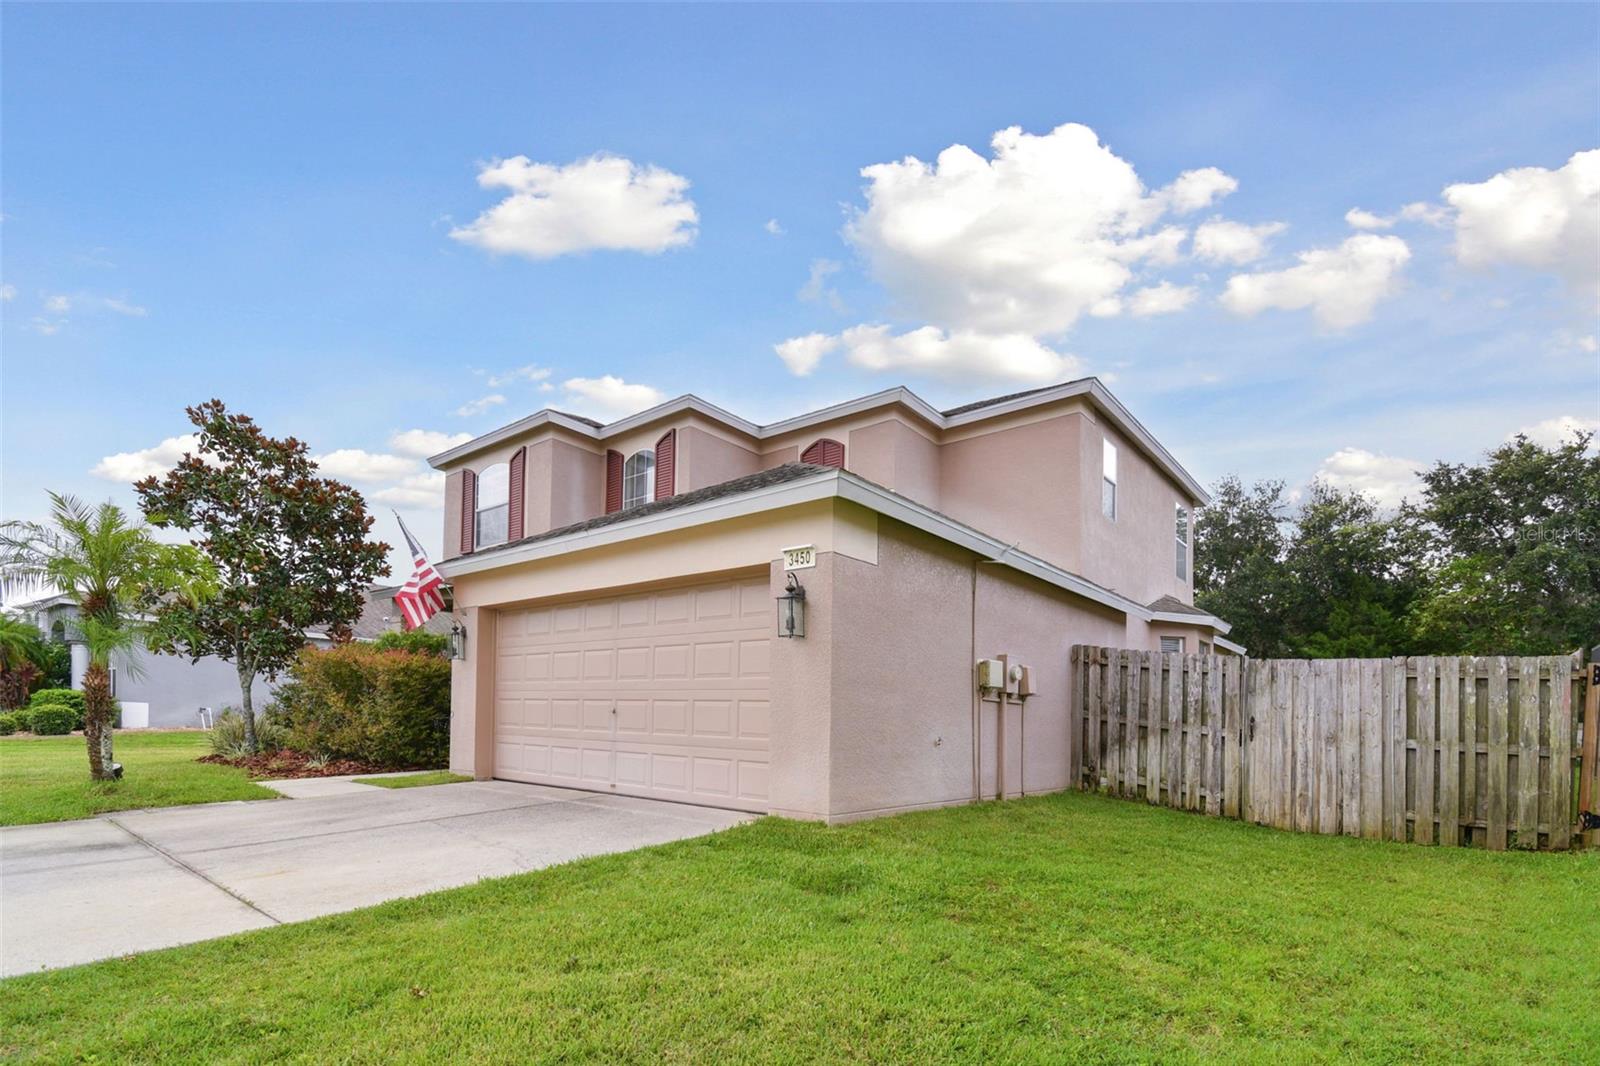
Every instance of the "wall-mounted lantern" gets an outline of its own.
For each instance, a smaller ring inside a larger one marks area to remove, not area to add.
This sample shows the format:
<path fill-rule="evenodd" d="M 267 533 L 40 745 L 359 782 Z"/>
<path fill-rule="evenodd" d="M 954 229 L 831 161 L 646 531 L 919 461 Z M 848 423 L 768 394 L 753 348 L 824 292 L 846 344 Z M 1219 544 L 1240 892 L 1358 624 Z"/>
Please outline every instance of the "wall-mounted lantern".
<path fill-rule="evenodd" d="M 452 622 L 449 640 L 450 656 L 452 660 L 465 660 L 467 656 L 467 635 L 465 627 L 458 619 Z"/>
<path fill-rule="evenodd" d="M 777 606 L 778 636 L 786 638 L 805 637 L 805 590 L 800 584 L 796 574 L 791 572 L 787 576 L 787 584 L 786 593 L 776 598 Z"/>

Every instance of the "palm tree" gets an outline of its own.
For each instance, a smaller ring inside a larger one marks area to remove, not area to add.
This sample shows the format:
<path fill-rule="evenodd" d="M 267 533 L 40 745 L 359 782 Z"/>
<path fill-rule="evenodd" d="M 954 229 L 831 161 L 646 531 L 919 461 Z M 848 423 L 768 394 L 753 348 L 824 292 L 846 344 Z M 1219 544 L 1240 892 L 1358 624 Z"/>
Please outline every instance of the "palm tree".
<path fill-rule="evenodd" d="M 83 682 L 86 744 L 92 779 L 109 780 L 119 771 L 112 759 L 110 662 L 113 655 L 134 652 L 151 632 L 145 611 L 170 596 L 199 601 L 211 595 L 215 572 L 194 546 L 161 544 L 143 524 L 130 523 L 119 507 L 109 502 L 92 507 L 74 497 L 51 493 L 51 524 L 14 521 L 0 526 L 0 586 L 4 591 L 58 589 L 70 596 L 79 608 L 79 626 L 90 656 Z"/>

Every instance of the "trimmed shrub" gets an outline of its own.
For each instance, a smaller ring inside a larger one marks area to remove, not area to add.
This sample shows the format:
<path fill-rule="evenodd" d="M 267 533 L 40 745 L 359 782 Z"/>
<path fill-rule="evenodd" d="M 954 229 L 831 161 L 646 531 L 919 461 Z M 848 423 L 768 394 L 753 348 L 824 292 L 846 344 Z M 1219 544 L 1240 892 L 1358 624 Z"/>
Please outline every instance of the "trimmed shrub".
<path fill-rule="evenodd" d="M 58 703 L 47 703 L 39 706 L 30 708 L 28 717 L 31 731 L 38 735 L 65 735 L 71 733 L 77 725 L 78 716 L 69 705 Z"/>
<path fill-rule="evenodd" d="M 289 681 L 278 689 L 274 717 L 283 722 L 290 731 L 290 746 L 301 751 L 354 760 L 390 769 L 439 768 L 448 762 L 451 664 L 447 659 L 430 654 L 380 650 L 370 645 L 349 644 L 326 650 L 306 648 L 290 671 Z"/>
<path fill-rule="evenodd" d="M 432 655 L 443 658 L 448 658 L 450 641 L 448 636 L 419 629 L 408 631 L 387 631 L 380 635 L 372 646 L 380 651 L 402 651 Z"/>
<path fill-rule="evenodd" d="M 210 745 L 213 753 L 233 757 L 247 754 L 245 748 L 244 721 L 242 712 L 232 707 L 225 707 L 215 718 L 210 734 Z M 288 730 L 280 723 L 272 719 L 264 712 L 255 712 L 255 730 L 259 753 L 274 754 L 288 745 Z"/>
<path fill-rule="evenodd" d="M 30 699 L 28 708 L 33 709 L 49 704 L 64 705 L 73 710 L 81 721 L 85 708 L 84 696 L 81 692 L 68 688 L 45 688 L 35 692 Z"/>
<path fill-rule="evenodd" d="M 21 731 L 25 731 L 28 727 L 26 718 L 19 712 L 0 713 L 0 736 L 11 735 Z"/>

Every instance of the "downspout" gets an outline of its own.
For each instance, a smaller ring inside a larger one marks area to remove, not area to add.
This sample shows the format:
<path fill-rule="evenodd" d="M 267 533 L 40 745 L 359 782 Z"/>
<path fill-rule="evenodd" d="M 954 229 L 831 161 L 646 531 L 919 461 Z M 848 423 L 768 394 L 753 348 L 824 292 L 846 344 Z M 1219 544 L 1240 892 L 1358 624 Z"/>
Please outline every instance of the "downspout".
<path fill-rule="evenodd" d="M 970 626 L 971 634 L 971 652 L 968 658 L 973 670 L 972 699 L 972 769 L 973 779 L 972 798 L 975 803 L 981 800 L 981 712 L 982 694 L 977 684 L 976 669 L 976 615 L 978 567 L 982 560 L 975 558 L 972 565 Z"/>

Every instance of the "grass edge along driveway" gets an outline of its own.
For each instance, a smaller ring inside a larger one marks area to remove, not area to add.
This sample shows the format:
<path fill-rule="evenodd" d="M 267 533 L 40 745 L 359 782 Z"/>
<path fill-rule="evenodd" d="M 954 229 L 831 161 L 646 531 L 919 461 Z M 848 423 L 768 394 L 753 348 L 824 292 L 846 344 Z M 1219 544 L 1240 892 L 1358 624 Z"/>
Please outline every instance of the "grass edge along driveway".
<path fill-rule="evenodd" d="M 208 734 L 203 731 L 118 731 L 114 743 L 115 757 L 126 768 L 122 781 L 97 783 L 90 780 L 83 736 L 0 737 L 0 827 L 80 819 L 107 812 L 224 801 L 280 798 L 278 793 L 249 781 L 244 770 L 195 762 L 210 751 Z"/>
<path fill-rule="evenodd" d="M 812 1061 L 1317 1061 L 1326 1059 L 1577 1062 L 1600 1046 L 1600 1013 L 1593 1010 L 1593 946 L 1600 941 L 1600 854 L 1497 854 L 1285 833 L 1094 796 L 1067 794 L 913 814 L 834 828 L 770 818 L 704 838 L 575 863 L 315 921 L 0 983 L 0 1055 L 25 1061 L 97 1056 L 107 1061 L 665 1060 Z"/>

